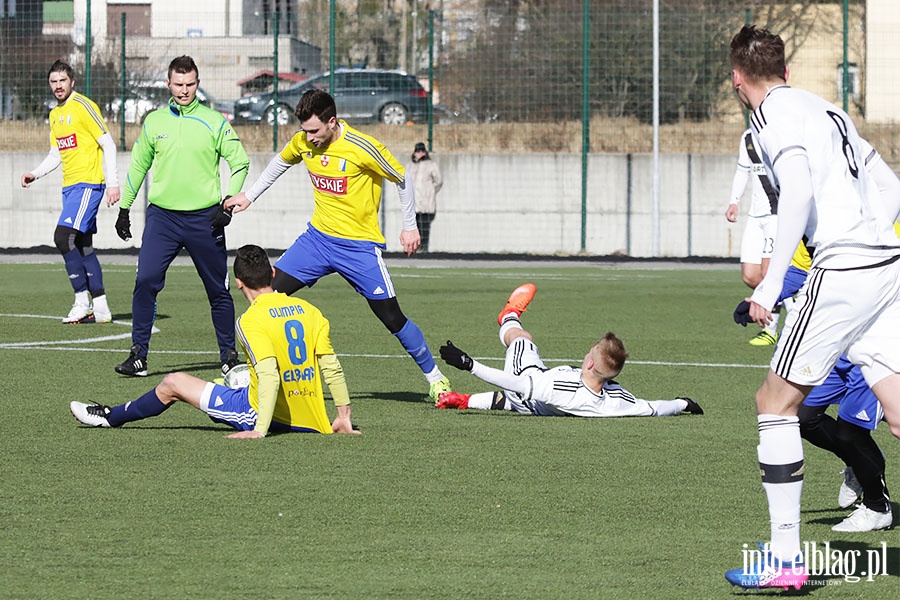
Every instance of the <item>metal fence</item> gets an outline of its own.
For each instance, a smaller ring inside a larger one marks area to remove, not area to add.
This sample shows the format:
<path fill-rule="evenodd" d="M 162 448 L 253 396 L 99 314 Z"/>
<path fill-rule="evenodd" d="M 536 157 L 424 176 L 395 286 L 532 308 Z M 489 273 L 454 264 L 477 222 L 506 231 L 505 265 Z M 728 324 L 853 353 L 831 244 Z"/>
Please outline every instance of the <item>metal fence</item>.
<path fill-rule="evenodd" d="M 725 228 L 722 217 L 739 138 L 747 119 L 731 92 L 728 43 L 743 23 L 751 22 L 778 32 L 785 39 L 793 86 L 806 88 L 846 108 L 864 134 L 895 169 L 900 163 L 900 129 L 895 115 L 900 93 L 895 64 L 900 53 L 900 15 L 891 0 L 774 2 L 758 0 L 359 0 L 194 0 L 188 7 L 176 0 L 1 0 L 0 11 L 0 182 L 1 225 L 10 229 L 6 245 L 27 247 L 42 239 L 43 229 L 14 228 L 25 209 L 23 193 L 13 185 L 23 164 L 34 164 L 48 145 L 46 117 L 54 103 L 47 84 L 47 68 L 57 57 L 69 61 L 76 70 L 77 86 L 103 109 L 122 153 L 130 151 L 146 112 L 167 102 L 166 67 L 173 57 L 188 54 L 197 61 L 205 101 L 230 116 L 255 163 L 261 164 L 292 135 L 298 125 L 274 108 L 294 101 L 292 86 L 321 85 L 335 91 L 339 111 L 354 112 L 347 120 L 379 138 L 402 160 L 424 139 L 446 168 L 441 224 L 432 241 L 442 251 L 619 254 L 638 256 L 734 256 L 741 232 Z M 270 194 L 271 215 L 260 214 L 247 239 L 279 239 L 269 226 L 282 224 L 276 212 L 296 205 L 296 189 Z M 414 81 L 410 100 L 381 100 L 392 88 L 375 70 L 390 70 L 392 78 Z M 353 95 L 373 97 L 367 119 L 350 106 Z M 52 221 L 57 199 L 48 190 L 39 210 Z M 397 208 L 388 201 L 385 227 L 395 226 Z M 97 247 L 116 247 L 118 240 L 100 235 Z M 425 100 L 427 109 L 418 112 L 413 103 Z M 37 210 L 33 189 L 27 206 Z M 498 227 L 514 230 L 498 237 Z"/>
<path fill-rule="evenodd" d="M 867 61 L 889 60 L 866 37 L 867 5 L 859 1 L 789 3 L 674 0 L 657 4 L 648 0 L 445 0 L 429 4 L 419 0 L 393 1 L 277 0 L 225 1 L 198 0 L 186 8 L 174 0 L 145 2 L 4 0 L 0 21 L 0 147 L 44 146 L 44 136 L 31 137 L 3 123 L 41 123 L 53 103 L 46 81 L 47 66 L 56 58 L 68 59 L 77 70 L 78 88 L 102 106 L 126 150 L 134 136 L 125 126 L 138 125 L 145 111 L 165 101 L 165 67 L 172 57 L 186 53 L 194 57 L 201 70 L 201 86 L 216 106 L 229 114 L 240 96 L 286 88 L 331 67 L 397 69 L 413 73 L 432 93 L 433 113 L 414 130 L 443 151 L 578 152 L 584 147 L 592 151 L 649 152 L 656 92 L 662 151 L 733 152 L 733 138 L 723 144 L 721 130 L 738 128 L 744 117 L 730 94 L 727 49 L 730 38 L 745 21 L 766 25 L 785 37 L 792 66 L 792 82 L 845 106 L 867 123 Z M 262 125 L 247 125 L 245 137 L 260 150 L 270 150 L 275 137 L 265 120 Z M 897 158 L 892 139 L 888 148 L 880 148 L 889 160 Z M 882 90 L 877 101 L 896 103 L 897 98 L 885 98 Z M 384 136 L 402 135 L 388 129 Z"/>

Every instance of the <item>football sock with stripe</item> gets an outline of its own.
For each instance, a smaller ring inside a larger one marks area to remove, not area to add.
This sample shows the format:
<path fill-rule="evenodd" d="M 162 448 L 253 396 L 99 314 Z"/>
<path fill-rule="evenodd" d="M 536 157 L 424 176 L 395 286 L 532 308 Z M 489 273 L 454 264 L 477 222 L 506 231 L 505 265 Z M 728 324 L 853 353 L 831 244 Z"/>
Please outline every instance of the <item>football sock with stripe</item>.
<path fill-rule="evenodd" d="M 156 393 L 156 389 L 153 388 L 136 400 L 112 407 L 107 419 L 112 427 L 117 427 L 126 423 L 159 415 L 166 410 L 173 404 L 167 404 L 161 401 Z"/>
<path fill-rule="evenodd" d="M 437 380 L 442 378 L 425 340 L 423 333 L 417 325 L 411 320 L 407 319 L 406 323 L 398 332 L 394 334 L 403 347 L 420 367 L 423 373 L 431 375 L 437 370 L 438 375 Z"/>
<path fill-rule="evenodd" d="M 767 495 L 770 516 L 771 536 L 771 551 L 782 560 L 789 562 L 801 553 L 800 534 L 800 503 L 802 490 L 804 459 L 798 418 L 769 414 L 759 414 L 758 419 L 759 436 L 758 457 L 762 483 Z"/>
<path fill-rule="evenodd" d="M 71 285 L 76 293 L 88 290 L 88 281 L 85 272 L 85 267 L 84 260 L 80 252 L 76 247 L 63 254 L 65 266 Z"/>

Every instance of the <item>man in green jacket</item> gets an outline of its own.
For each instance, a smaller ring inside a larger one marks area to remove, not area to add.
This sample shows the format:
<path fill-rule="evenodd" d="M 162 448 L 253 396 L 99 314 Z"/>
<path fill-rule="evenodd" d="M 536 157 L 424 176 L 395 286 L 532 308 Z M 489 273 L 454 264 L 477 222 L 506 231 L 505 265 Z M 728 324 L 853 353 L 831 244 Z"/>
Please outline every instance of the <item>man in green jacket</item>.
<path fill-rule="evenodd" d="M 129 211 L 148 171 L 153 167 L 153 173 L 132 301 L 132 345 L 129 357 L 115 368 L 116 372 L 128 376 L 144 376 L 148 374 L 147 358 L 151 333 L 156 313 L 156 297 L 164 287 L 167 268 L 183 247 L 188 251 L 206 290 L 218 344 L 223 375 L 239 362 L 235 346 L 235 313 L 233 301 L 229 291 L 226 246 L 224 227 L 230 222 L 230 213 L 222 209 L 222 191 L 219 173 L 220 158 L 224 158 L 231 170 L 226 197 L 240 193 L 249 168 L 249 159 L 236 133 L 221 113 L 200 104 L 196 97 L 199 81 L 198 67 L 190 56 L 180 56 L 169 64 L 167 83 L 172 96 L 168 106 L 154 111 L 147 116 L 140 136 L 132 150 L 131 162 L 123 189 L 116 231 L 125 242 L 131 237 Z"/>

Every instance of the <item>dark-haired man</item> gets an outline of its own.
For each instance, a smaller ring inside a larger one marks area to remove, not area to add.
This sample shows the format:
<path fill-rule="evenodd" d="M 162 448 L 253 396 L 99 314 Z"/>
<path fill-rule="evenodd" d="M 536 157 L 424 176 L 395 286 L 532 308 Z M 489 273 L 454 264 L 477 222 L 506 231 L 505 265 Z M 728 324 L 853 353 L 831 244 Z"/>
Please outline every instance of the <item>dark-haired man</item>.
<path fill-rule="evenodd" d="M 307 302 L 274 292 L 271 286 L 273 270 L 265 251 L 258 246 L 248 245 L 239 249 L 234 261 L 234 274 L 237 286 L 251 305 L 237 321 L 236 330 L 248 359 L 250 377 L 249 386 L 235 389 L 202 380 L 183 372 L 169 373 L 158 386 L 134 400 L 117 406 L 71 402 L 70 410 L 79 422 L 96 427 L 118 427 L 130 422 L 159 415 L 179 400 L 205 412 L 213 421 L 225 424 L 237 430 L 230 438 L 263 438 L 269 432 L 359 433 L 351 424 L 350 400 L 343 371 L 331 345 L 329 323 L 319 310 Z M 324 401 L 322 383 L 323 378 L 328 386 L 337 410 L 337 417 L 330 424 Z"/>
<path fill-rule="evenodd" d="M 108 205 L 118 202 L 120 195 L 117 172 L 115 143 L 97 105 L 87 97 L 74 91 L 75 83 L 74 69 L 65 62 L 57 59 L 49 69 L 48 78 L 50 87 L 58 103 L 50 112 L 50 151 L 38 166 L 21 176 L 21 186 L 26 189 L 36 180 L 50 173 L 61 164 L 63 170 L 62 209 L 54 234 L 54 243 L 63 257 L 67 274 L 75 294 L 73 306 L 62 322 L 67 324 L 112 322 L 112 316 L 106 297 L 101 266 L 92 244 L 93 234 L 97 232 L 96 221 L 99 207 L 105 191 Z"/>
<path fill-rule="evenodd" d="M 116 228 L 119 237 L 127 241 L 131 236 L 129 211 L 148 171 L 152 168 L 153 173 L 132 301 L 132 345 L 129 357 L 115 368 L 116 372 L 128 376 L 146 376 L 148 372 L 148 355 L 151 333 L 157 310 L 157 296 L 164 286 L 167 269 L 182 248 L 187 250 L 203 283 L 210 305 L 223 374 L 238 363 L 234 337 L 234 304 L 229 290 L 225 230 L 231 217 L 221 211 L 222 189 L 219 172 L 220 158 L 224 158 L 232 170 L 226 195 L 234 195 L 240 191 L 248 172 L 249 159 L 235 131 L 221 113 L 201 104 L 196 97 L 199 81 L 198 67 L 189 56 L 181 56 L 170 62 L 166 83 L 172 96 L 166 107 L 153 111 L 147 116 L 140 136 L 134 145 Z"/>
<path fill-rule="evenodd" d="M 802 587 L 808 577 L 800 540 L 800 505 L 804 467 L 803 449 L 797 413 L 811 388 L 823 382 L 843 352 L 860 370 L 882 405 L 893 433 L 900 437 L 900 242 L 892 227 L 900 211 L 900 196 L 880 193 L 879 189 L 897 185 L 897 177 L 888 169 L 866 170 L 864 145 L 850 117 L 838 107 L 810 93 L 786 85 L 788 75 L 782 38 L 766 30 L 745 25 L 731 41 L 732 86 L 742 104 L 752 111 L 751 128 L 774 187 L 779 190 L 778 233 L 768 271 L 750 299 L 749 315 L 760 327 L 768 324 L 792 256 L 802 237 L 815 252 L 804 292 L 788 315 L 766 378 L 756 395 L 759 434 L 758 461 L 769 506 L 771 540 L 745 567 L 726 572 L 726 580 L 743 588 Z"/>
<path fill-rule="evenodd" d="M 427 380 L 432 401 L 437 401 L 440 394 L 451 390 L 449 382 L 436 365 L 421 329 L 401 311 L 387 267 L 382 257 L 386 244 L 379 223 L 379 209 L 385 180 L 395 183 L 398 188 L 403 219 L 400 241 L 405 254 L 412 255 L 420 245 L 420 235 L 416 225 L 413 185 L 405 176 L 404 168 L 379 141 L 352 128 L 345 121 L 337 119 L 334 99 L 324 90 L 309 90 L 300 97 L 295 113 L 300 122 L 300 129 L 279 154 L 274 157 L 248 191 L 226 200 L 224 206 L 236 213 L 245 210 L 294 164 L 304 163 L 314 189 L 314 212 L 308 227 L 275 264 L 274 289 L 291 295 L 303 287 L 312 286 L 322 277 L 336 272 L 346 279 L 367 301 L 370 308 L 419 366 Z"/>

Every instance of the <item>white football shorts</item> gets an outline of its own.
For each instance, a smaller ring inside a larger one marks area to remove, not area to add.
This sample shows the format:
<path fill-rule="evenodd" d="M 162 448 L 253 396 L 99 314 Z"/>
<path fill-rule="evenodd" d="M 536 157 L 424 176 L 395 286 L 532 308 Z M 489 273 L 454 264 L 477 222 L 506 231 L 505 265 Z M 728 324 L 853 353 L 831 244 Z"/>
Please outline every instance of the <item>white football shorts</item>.
<path fill-rule="evenodd" d="M 749 216 L 742 236 L 740 262 L 750 264 L 761 264 L 762 259 L 770 259 L 774 248 L 774 242 L 777 231 L 777 215 L 767 215 L 763 216 Z"/>
<path fill-rule="evenodd" d="M 900 259 L 887 265 L 849 270 L 831 270 L 813 268 L 799 293 L 797 303 L 788 314 L 770 366 L 773 372 L 796 384 L 816 386 L 824 381 L 842 353 L 846 353 L 852 363 L 859 365 L 870 388 L 890 374 L 900 372 Z"/>

